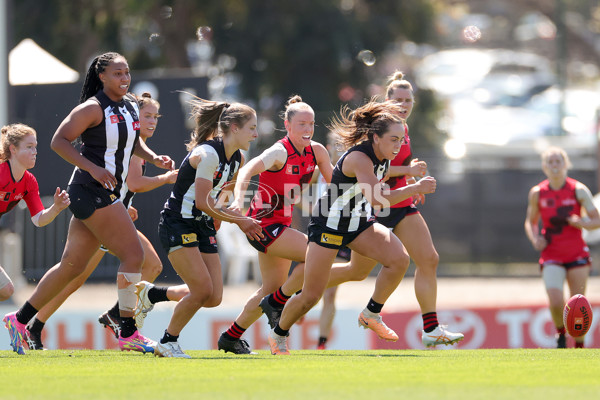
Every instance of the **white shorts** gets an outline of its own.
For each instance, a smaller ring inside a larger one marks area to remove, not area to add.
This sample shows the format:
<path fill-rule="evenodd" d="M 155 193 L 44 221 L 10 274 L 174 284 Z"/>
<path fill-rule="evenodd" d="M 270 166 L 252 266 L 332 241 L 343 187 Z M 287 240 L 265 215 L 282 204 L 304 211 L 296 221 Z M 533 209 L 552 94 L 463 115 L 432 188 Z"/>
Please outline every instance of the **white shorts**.
<path fill-rule="evenodd" d="M 2 267 L 0 267 L 0 289 L 4 288 L 7 285 L 12 282 L 10 278 L 6 273 Z"/>

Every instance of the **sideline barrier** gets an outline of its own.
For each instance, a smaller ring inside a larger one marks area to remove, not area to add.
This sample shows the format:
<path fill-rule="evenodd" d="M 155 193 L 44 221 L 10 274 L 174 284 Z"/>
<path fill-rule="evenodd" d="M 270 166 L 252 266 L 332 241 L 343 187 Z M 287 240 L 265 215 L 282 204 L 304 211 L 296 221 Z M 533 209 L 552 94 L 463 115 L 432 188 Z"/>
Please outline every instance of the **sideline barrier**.
<path fill-rule="evenodd" d="M 547 307 L 539 305 L 496 308 L 463 308 L 452 310 L 442 310 L 438 312 L 438 319 L 452 330 L 464 332 L 465 340 L 454 346 L 439 346 L 440 349 L 515 348 L 554 348 L 556 344 L 553 327 Z M 421 331 L 421 317 L 418 311 L 400 312 L 384 314 L 384 321 L 397 332 L 400 338 L 398 342 L 392 343 L 378 339 L 373 332 L 357 327 L 357 317 L 361 310 L 344 308 L 337 311 L 328 349 L 364 350 L 373 349 L 424 349 L 420 339 Z M 43 342 L 48 349 L 62 348 L 67 349 L 117 349 L 117 340 L 96 321 L 104 309 L 82 311 L 70 310 L 58 311 L 46 324 Z M 180 344 L 184 350 L 202 350 L 215 349 L 219 335 L 228 328 L 239 312 L 238 308 L 200 310 L 181 333 Z M 294 326 L 290 334 L 290 349 L 315 349 L 318 341 L 318 320 L 320 309 L 314 309 L 307 316 L 303 324 Z M 155 340 L 160 340 L 172 314 L 172 304 L 161 303 L 149 315 L 142 330 L 143 334 Z M 261 317 L 243 336 L 253 349 L 269 349 L 266 339 L 269 329 L 265 317 Z M 598 322 L 600 315 L 600 303 L 592 303 L 595 316 L 589 332 L 586 336 L 586 347 L 600 347 L 600 330 Z M 0 329 L 0 350 L 10 350 L 9 337 L 7 329 Z M 15 308 L 2 305 L 0 311 L 2 316 Z M 569 337 L 568 346 L 573 348 L 573 340 Z"/>

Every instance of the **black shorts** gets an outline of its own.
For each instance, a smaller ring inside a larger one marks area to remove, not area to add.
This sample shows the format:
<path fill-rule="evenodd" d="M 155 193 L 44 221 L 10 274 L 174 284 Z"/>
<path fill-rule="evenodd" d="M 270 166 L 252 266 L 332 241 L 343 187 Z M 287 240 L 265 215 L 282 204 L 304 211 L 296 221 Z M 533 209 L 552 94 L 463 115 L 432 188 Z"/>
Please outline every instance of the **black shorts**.
<path fill-rule="evenodd" d="M 591 265 L 592 260 L 590 256 L 585 256 L 575 260 L 575 261 L 563 263 L 564 262 L 559 262 L 550 260 L 546 261 L 542 264 L 540 264 L 540 269 L 543 270 L 543 268 L 546 264 L 550 264 L 564 267 L 567 271 L 574 268 L 586 266 Z"/>
<path fill-rule="evenodd" d="M 267 249 L 284 231 L 289 226 L 279 223 L 275 223 L 262 228 L 262 232 L 265 237 L 259 241 L 255 240 L 252 240 L 246 236 L 248 241 L 254 248 L 263 253 L 267 253 Z"/>
<path fill-rule="evenodd" d="M 324 227 L 316 223 L 315 224 L 312 218 L 308 226 L 308 242 L 314 242 L 320 246 L 332 249 L 339 249 L 345 247 L 349 244 L 365 230 L 371 227 L 376 221 L 373 219 L 369 221 L 357 231 L 351 232 L 341 232 Z"/>
<path fill-rule="evenodd" d="M 396 208 L 387 208 L 383 210 L 376 216 L 376 220 L 380 223 L 388 228 L 394 229 L 397 224 L 401 221 L 407 216 L 415 214 L 419 212 L 417 208 L 413 203 L 409 206 Z"/>
<path fill-rule="evenodd" d="M 206 253 L 213 254 L 218 252 L 216 233 L 212 219 L 200 218 L 202 219 L 185 219 L 162 210 L 158 228 L 159 238 L 162 246 L 167 253 L 181 247 L 198 247 L 201 253 Z"/>
<path fill-rule="evenodd" d="M 71 201 L 69 208 L 75 218 L 82 220 L 89 218 L 94 213 L 96 209 L 100 209 L 113 204 L 119 200 L 118 196 L 104 188 L 98 182 L 94 181 L 86 184 L 72 184 L 67 187 L 67 192 Z"/>

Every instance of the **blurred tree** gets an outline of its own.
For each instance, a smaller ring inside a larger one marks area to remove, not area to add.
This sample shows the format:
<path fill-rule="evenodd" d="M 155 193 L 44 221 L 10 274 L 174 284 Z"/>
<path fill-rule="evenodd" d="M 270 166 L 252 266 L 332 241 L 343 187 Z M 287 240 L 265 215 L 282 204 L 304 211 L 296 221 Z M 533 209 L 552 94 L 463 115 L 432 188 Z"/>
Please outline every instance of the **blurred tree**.
<path fill-rule="evenodd" d="M 368 83 L 384 80 L 373 67 L 374 61 L 383 54 L 390 43 L 407 40 L 418 43 L 435 42 L 434 16 L 434 0 L 414 2 L 391 0 L 306 0 L 298 2 L 270 0 L 209 0 L 201 2 L 190 0 L 84 0 L 62 1 L 12 0 L 14 20 L 28 22 L 14 25 L 15 42 L 30 37 L 66 63 L 83 72 L 94 55 L 109 50 L 120 52 L 126 56 L 133 70 L 157 68 L 187 68 L 193 65 L 194 45 L 201 41 L 211 45 L 213 65 L 223 55 L 229 56 L 234 72 L 241 76 L 241 96 L 258 105 L 263 113 L 273 115 L 280 110 L 287 97 L 297 92 L 316 110 L 319 125 L 323 125 L 342 103 L 358 104 L 365 100 Z M 435 102 L 421 102 L 421 109 Z M 418 110 L 428 116 L 430 110 Z"/>

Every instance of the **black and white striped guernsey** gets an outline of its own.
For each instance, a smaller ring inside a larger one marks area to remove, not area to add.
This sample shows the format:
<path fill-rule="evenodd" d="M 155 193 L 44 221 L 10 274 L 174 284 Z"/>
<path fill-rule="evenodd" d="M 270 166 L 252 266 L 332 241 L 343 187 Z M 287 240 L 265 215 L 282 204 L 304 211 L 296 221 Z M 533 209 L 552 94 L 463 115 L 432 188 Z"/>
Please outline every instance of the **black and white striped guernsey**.
<path fill-rule="evenodd" d="M 123 203 L 126 209 L 130 206 L 130 205 L 135 193 L 128 189 L 127 183 L 125 182 L 123 186 L 127 189 L 126 190 L 124 196 L 125 197 L 121 197 Z M 142 176 L 146 175 L 145 174 L 146 168 L 146 163 L 143 159 L 142 162 L 142 167 L 141 165 L 142 171 Z M 123 190 L 120 192 L 123 193 Z"/>
<path fill-rule="evenodd" d="M 185 219 L 199 219 L 203 216 L 209 217 L 195 206 L 195 191 L 196 169 L 190 165 L 189 158 L 199 146 L 203 146 L 205 151 L 216 153 L 219 161 L 218 167 L 213 176 L 212 191 L 209 193 L 211 198 L 216 199 L 224 186 L 233 179 L 241 164 L 241 152 L 238 150 L 227 160 L 223 143 L 221 139 L 214 139 L 202 143 L 189 153 L 185 158 L 180 166 L 177 178 L 170 196 L 164 205 L 164 209 L 169 211 L 171 215 L 175 215 Z"/>
<path fill-rule="evenodd" d="M 101 89 L 96 95 L 90 98 L 99 104 L 105 117 L 100 124 L 94 127 L 86 129 L 80 137 L 82 142 L 81 149 L 81 154 L 95 164 L 106 169 L 114 175 L 117 181 L 117 185 L 112 192 L 123 200 L 128 188 L 124 183 L 128 173 L 130 160 L 140 132 L 139 109 L 137 102 L 130 94 L 126 95 L 121 102 L 113 102 Z M 96 181 L 89 173 L 76 167 L 70 180 L 69 184 L 84 184 Z"/>
<path fill-rule="evenodd" d="M 313 210 L 312 220 L 319 225 L 343 233 L 355 232 L 362 228 L 373 216 L 373 210 L 371 205 L 363 195 L 356 177 L 348 177 L 343 174 L 342 167 L 345 158 L 354 151 L 359 151 L 367 155 L 373 163 L 373 171 L 379 180 L 383 179 L 389 168 L 389 161 L 385 159 L 380 160 L 376 157 L 371 142 L 362 142 L 346 151 L 338 161 L 334 169 L 331 182 L 326 191 L 316 204 Z"/>

